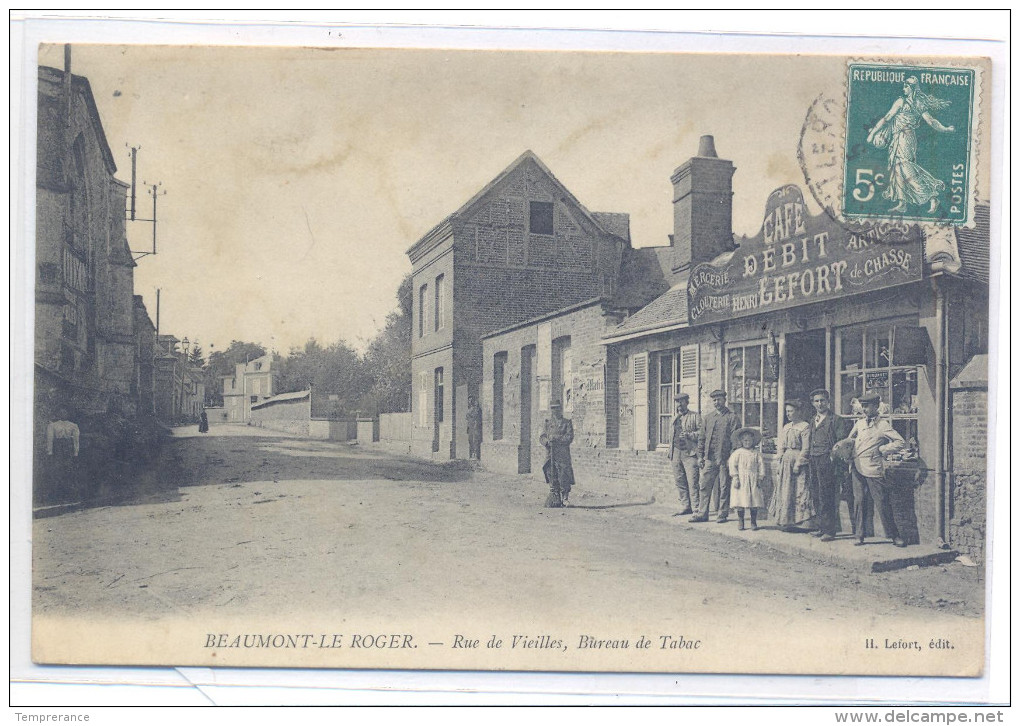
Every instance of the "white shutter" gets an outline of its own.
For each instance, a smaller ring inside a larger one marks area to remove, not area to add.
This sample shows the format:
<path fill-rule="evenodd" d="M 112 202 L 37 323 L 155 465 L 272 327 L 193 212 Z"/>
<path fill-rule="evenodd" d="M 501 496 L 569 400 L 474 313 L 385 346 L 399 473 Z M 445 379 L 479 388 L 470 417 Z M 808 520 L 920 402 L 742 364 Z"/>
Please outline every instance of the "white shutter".
<path fill-rule="evenodd" d="M 634 436 L 633 449 L 638 450 L 647 450 L 649 441 L 648 414 L 649 393 L 648 388 L 648 361 L 649 357 L 647 353 L 633 355 L 632 364 L 634 391 Z"/>
<path fill-rule="evenodd" d="M 681 347 L 678 364 L 678 374 L 679 392 L 686 393 L 690 396 L 690 409 L 699 412 L 701 408 L 700 393 L 700 374 L 699 357 L 700 353 L 698 344 Z"/>

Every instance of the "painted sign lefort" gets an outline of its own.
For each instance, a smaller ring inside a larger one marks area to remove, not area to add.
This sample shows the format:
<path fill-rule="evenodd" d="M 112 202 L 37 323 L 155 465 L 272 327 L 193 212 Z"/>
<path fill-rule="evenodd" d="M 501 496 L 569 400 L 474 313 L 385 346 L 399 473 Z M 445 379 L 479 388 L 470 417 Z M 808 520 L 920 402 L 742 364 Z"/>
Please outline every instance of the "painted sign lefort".
<path fill-rule="evenodd" d="M 768 198 L 762 228 L 756 236 L 743 239 L 736 250 L 721 259 L 693 266 L 688 282 L 689 317 L 691 324 L 711 323 L 843 297 L 919 280 L 922 274 L 922 238 L 918 226 L 905 223 L 839 223 L 826 214 L 809 215 L 801 189 L 793 184 L 776 189 Z"/>

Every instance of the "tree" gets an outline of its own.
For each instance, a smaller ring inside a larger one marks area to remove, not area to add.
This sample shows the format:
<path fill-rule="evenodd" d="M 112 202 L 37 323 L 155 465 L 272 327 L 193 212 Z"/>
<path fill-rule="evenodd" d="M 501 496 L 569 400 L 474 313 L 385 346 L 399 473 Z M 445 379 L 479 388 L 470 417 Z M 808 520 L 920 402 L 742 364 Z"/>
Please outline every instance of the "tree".
<path fill-rule="evenodd" d="M 312 412 L 314 416 L 344 418 L 356 415 L 360 401 L 371 387 L 373 380 L 365 361 L 354 348 L 342 339 L 324 348 L 316 339 L 310 338 L 302 348 L 293 348 L 287 356 L 278 358 L 276 363 L 278 391 L 285 392 L 312 389 Z"/>
<path fill-rule="evenodd" d="M 361 403 L 363 410 L 375 412 L 394 412 L 410 410 L 411 380 L 411 349 L 413 296 L 413 281 L 410 272 L 402 280 L 397 290 L 398 309 L 387 316 L 385 327 L 369 344 L 365 357 L 366 363 L 374 378 L 371 388 Z"/>
<path fill-rule="evenodd" d="M 195 367 L 204 367 L 205 365 L 204 353 L 200 345 L 196 342 L 190 350 L 189 355 L 189 364 Z"/>

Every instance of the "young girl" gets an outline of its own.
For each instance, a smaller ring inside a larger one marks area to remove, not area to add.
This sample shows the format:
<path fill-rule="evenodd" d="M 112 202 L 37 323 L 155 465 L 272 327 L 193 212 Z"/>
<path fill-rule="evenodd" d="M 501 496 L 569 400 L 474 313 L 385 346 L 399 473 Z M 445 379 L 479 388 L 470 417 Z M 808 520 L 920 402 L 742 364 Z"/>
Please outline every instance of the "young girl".
<path fill-rule="evenodd" d="M 745 508 L 750 510 L 751 529 L 757 532 L 757 509 L 765 507 L 765 503 L 761 484 L 766 472 L 764 460 L 757 448 L 761 438 L 760 434 L 755 428 L 745 427 L 735 431 L 733 437 L 740 447 L 735 449 L 729 459 L 728 464 L 731 477 L 731 506 L 736 509 L 739 521 L 738 530 L 745 530 Z"/>

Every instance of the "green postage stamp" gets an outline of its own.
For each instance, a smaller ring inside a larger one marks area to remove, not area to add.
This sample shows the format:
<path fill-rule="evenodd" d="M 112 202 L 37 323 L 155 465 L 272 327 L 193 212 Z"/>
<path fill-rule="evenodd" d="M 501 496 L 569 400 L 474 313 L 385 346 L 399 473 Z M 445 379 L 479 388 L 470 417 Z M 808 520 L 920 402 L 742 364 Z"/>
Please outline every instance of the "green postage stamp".
<path fill-rule="evenodd" d="M 897 219 L 956 225 L 968 223 L 972 213 L 975 102 L 978 85 L 974 68 L 851 63 L 848 67 L 845 158 L 842 203 L 844 217 L 852 219 Z"/>

